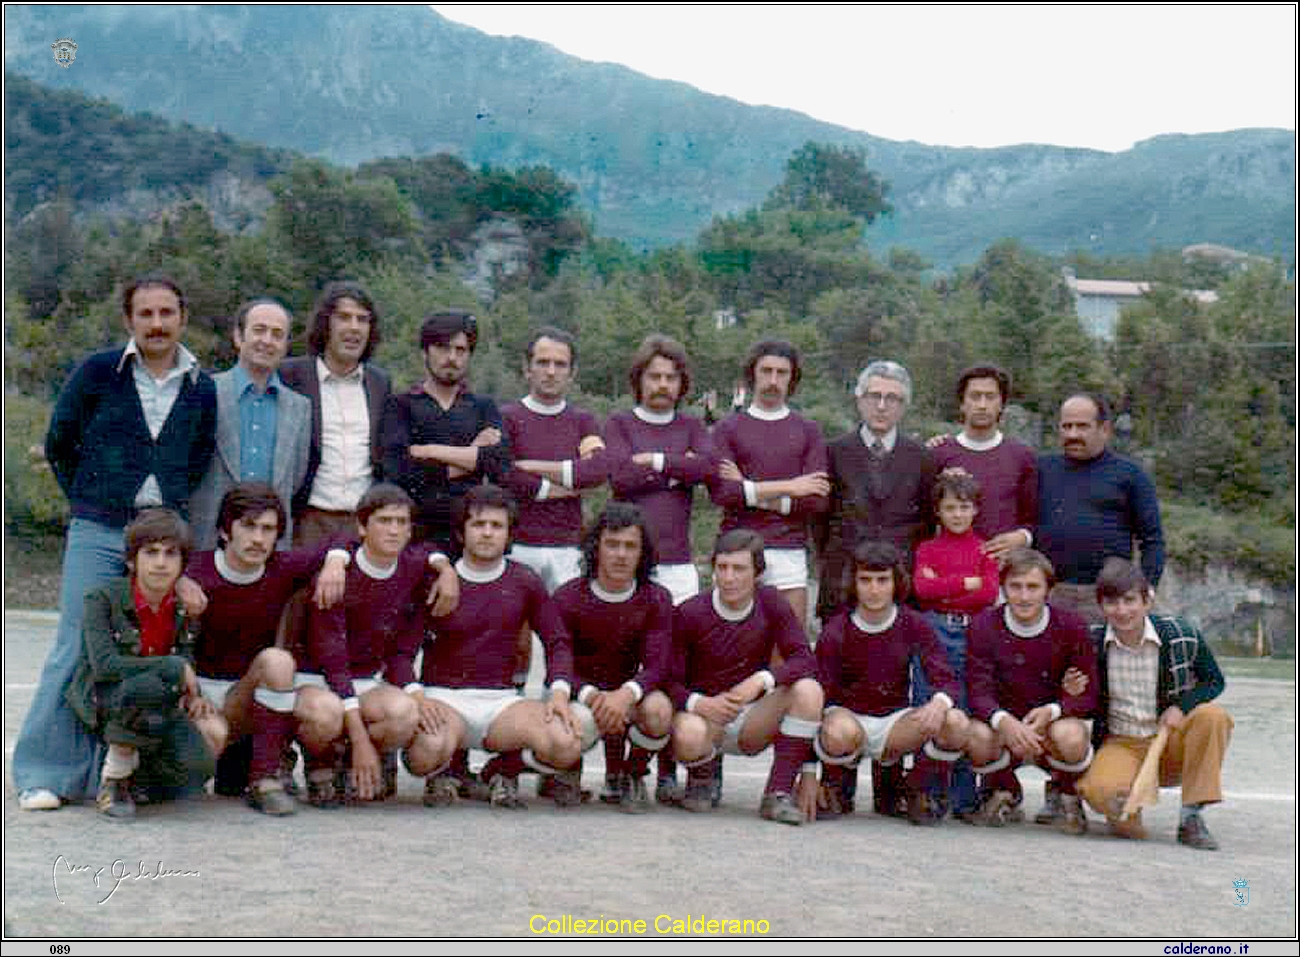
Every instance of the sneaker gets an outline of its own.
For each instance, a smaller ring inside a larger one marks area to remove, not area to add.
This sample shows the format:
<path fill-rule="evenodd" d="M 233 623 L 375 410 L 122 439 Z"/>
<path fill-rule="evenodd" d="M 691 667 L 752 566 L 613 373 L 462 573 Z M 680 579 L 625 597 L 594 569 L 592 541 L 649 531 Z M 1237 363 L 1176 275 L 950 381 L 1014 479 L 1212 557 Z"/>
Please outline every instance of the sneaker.
<path fill-rule="evenodd" d="M 48 810 L 57 810 L 61 805 L 61 799 L 57 794 L 47 788 L 33 788 L 22 791 L 19 796 L 19 808 L 25 811 Z"/>
<path fill-rule="evenodd" d="M 947 812 L 946 803 L 939 797 L 929 792 L 917 790 L 906 797 L 906 815 L 911 824 L 919 826 L 933 826 L 941 823 Z"/>
<path fill-rule="evenodd" d="M 626 776 L 619 803 L 620 810 L 626 813 L 638 814 L 650 812 L 654 807 L 643 777 L 637 776 Z"/>
<path fill-rule="evenodd" d="M 341 806 L 341 800 L 336 785 L 335 773 L 333 768 L 321 768 L 310 771 L 307 776 L 307 800 L 312 806 L 322 809 L 335 809 Z"/>
<path fill-rule="evenodd" d="M 684 798 L 684 790 L 677 782 L 675 775 L 662 775 L 657 778 L 655 793 L 655 799 L 658 804 L 679 806 Z"/>
<path fill-rule="evenodd" d="M 964 819 L 968 823 L 978 826 L 1000 827 L 1010 824 L 1023 822 L 1024 816 L 1022 809 L 1015 801 L 1014 796 L 1010 791 L 997 790 L 989 794 L 978 810 Z"/>
<path fill-rule="evenodd" d="M 295 801 L 284 789 L 277 778 L 265 778 L 255 783 L 250 789 L 248 795 L 248 802 L 251 807 L 269 816 L 286 816 L 296 813 Z"/>
<path fill-rule="evenodd" d="M 526 809 L 527 803 L 520 797 L 517 777 L 498 774 L 493 776 L 489 784 L 489 804 L 493 807 L 497 807 L 518 810 Z"/>
<path fill-rule="evenodd" d="M 1086 833 L 1088 828 L 1088 821 L 1081 800 L 1077 794 L 1060 794 L 1058 797 L 1061 810 L 1061 818 L 1056 827 L 1065 833 L 1078 836 Z"/>
<path fill-rule="evenodd" d="M 803 814 L 788 795 L 784 792 L 764 793 L 761 803 L 759 813 L 762 818 L 790 825 L 800 826 L 804 821 Z"/>
<path fill-rule="evenodd" d="M 294 744 L 289 742 L 282 753 L 277 776 L 285 792 L 292 797 L 296 797 L 299 789 L 295 777 L 295 772 L 299 758 L 299 753 Z"/>
<path fill-rule="evenodd" d="M 445 771 L 426 776 L 423 798 L 424 807 L 446 807 L 457 803 L 460 798 L 460 781 L 449 772 Z"/>
<path fill-rule="evenodd" d="M 398 753 L 394 751 L 387 751 L 382 754 L 382 785 L 377 800 L 386 800 L 396 796 L 398 784 Z"/>
<path fill-rule="evenodd" d="M 1044 787 L 1044 803 L 1034 817 L 1035 824 L 1061 826 L 1064 819 L 1063 795 L 1057 791 L 1052 781 L 1048 780 Z"/>
<path fill-rule="evenodd" d="M 590 792 L 584 792 L 581 786 L 581 770 L 567 770 L 558 772 L 551 776 L 553 780 L 553 786 L 551 795 L 556 807 L 576 807 L 590 799 Z"/>
<path fill-rule="evenodd" d="M 626 790 L 627 779 L 624 775 L 615 773 L 607 773 L 604 784 L 599 796 L 599 802 L 606 804 L 621 804 Z"/>
<path fill-rule="evenodd" d="M 1207 850 L 1219 850 L 1219 845 L 1209 831 L 1202 818 L 1199 814 L 1194 814 L 1180 824 L 1177 834 L 1177 842 L 1196 849 Z"/>
<path fill-rule="evenodd" d="M 896 765 L 885 766 L 876 761 L 872 761 L 872 787 L 873 807 L 876 813 L 885 816 L 900 818 L 905 817 L 907 812 L 902 769 Z"/>
<path fill-rule="evenodd" d="M 684 794 L 680 802 L 681 808 L 694 813 L 699 813 L 711 810 L 716 806 L 713 802 L 713 793 L 714 789 L 712 772 L 713 764 L 711 763 L 698 768 L 693 768 L 689 770 Z"/>
<path fill-rule="evenodd" d="M 101 782 L 96 799 L 96 806 L 100 812 L 111 818 L 122 820 L 129 820 L 135 818 L 136 806 L 132 793 L 132 778 L 122 778 L 108 779 Z"/>

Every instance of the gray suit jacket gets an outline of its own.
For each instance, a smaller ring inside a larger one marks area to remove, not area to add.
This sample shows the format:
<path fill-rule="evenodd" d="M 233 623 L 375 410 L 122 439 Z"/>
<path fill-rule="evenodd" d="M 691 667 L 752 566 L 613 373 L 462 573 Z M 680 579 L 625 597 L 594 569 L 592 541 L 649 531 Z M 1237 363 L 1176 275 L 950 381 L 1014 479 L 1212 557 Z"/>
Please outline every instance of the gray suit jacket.
<path fill-rule="evenodd" d="M 220 503 L 226 492 L 240 481 L 240 419 L 233 370 L 213 375 L 217 397 L 217 434 L 216 449 L 206 474 L 190 500 L 190 520 L 194 533 L 196 550 L 214 549 L 217 544 L 216 522 Z M 289 514 L 292 500 L 307 475 L 312 423 L 312 407 L 309 399 L 282 383 L 277 396 L 276 444 L 273 456 L 272 483 Z M 287 513 L 287 523 L 277 547 L 286 549 L 291 541 L 292 519 Z"/>

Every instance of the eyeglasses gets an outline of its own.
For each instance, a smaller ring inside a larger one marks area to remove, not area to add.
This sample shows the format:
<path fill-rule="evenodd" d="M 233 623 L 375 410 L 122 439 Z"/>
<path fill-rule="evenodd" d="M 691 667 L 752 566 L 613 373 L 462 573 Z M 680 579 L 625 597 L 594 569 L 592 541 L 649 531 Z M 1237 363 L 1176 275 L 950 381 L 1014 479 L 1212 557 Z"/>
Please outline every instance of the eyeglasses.
<path fill-rule="evenodd" d="M 897 407 L 903 405 L 904 399 L 902 395 L 893 393 L 883 393 L 870 391 L 863 394 L 861 397 L 866 400 L 868 404 L 875 405 L 883 404 L 892 407 Z"/>

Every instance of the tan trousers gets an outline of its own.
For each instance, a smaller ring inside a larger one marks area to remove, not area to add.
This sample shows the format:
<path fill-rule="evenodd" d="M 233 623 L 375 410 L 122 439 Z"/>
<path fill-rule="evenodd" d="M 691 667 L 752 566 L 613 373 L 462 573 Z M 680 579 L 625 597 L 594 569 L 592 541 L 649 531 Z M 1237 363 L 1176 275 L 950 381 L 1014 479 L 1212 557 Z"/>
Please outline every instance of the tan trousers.
<path fill-rule="evenodd" d="M 1221 768 L 1234 723 L 1226 711 L 1215 703 L 1206 703 L 1198 706 L 1189 714 L 1181 727 L 1170 733 L 1159 765 L 1159 784 L 1164 787 L 1182 783 L 1182 803 L 1189 806 L 1222 801 Z M 1154 738 L 1108 735 L 1076 789 L 1094 810 L 1110 818 L 1116 818 Z"/>

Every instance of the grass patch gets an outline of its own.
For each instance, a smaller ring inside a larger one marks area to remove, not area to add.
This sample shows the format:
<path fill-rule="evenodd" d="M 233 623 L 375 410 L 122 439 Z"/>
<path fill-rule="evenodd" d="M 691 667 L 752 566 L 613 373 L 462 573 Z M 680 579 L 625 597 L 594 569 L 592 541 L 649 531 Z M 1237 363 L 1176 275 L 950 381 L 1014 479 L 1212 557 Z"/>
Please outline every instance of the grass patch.
<path fill-rule="evenodd" d="M 6 609 L 58 610 L 63 544 L 63 535 L 45 535 L 23 536 L 6 533 L 4 537 L 4 601 Z"/>

